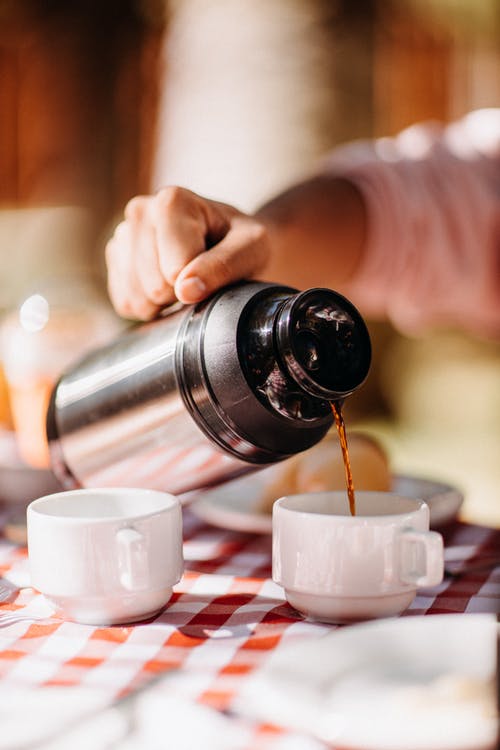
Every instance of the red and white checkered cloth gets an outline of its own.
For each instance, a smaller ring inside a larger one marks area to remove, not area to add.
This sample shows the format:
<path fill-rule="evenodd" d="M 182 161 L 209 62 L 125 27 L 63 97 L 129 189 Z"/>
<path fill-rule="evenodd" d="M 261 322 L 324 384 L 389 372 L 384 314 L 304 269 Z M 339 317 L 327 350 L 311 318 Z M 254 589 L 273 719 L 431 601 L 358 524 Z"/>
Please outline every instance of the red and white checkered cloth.
<path fill-rule="evenodd" d="M 222 530 L 205 524 L 184 509 L 184 539 L 185 573 L 166 609 L 152 621 L 125 627 L 93 627 L 64 621 L 47 610 L 42 596 L 29 586 L 26 549 L 17 547 L 0 538 L 0 576 L 22 588 L 0 605 L 0 694 L 10 689 L 47 691 L 54 687 L 98 689 L 112 701 L 142 687 L 155 676 L 172 671 L 171 688 L 184 698 L 229 713 L 248 675 L 266 660 L 274 649 L 293 638 L 308 638 L 330 631 L 334 626 L 308 622 L 285 602 L 282 590 L 271 581 L 271 540 L 269 536 Z M 420 591 L 405 616 L 441 613 L 500 613 L 500 564 L 492 568 L 476 568 L 462 575 L 447 576 L 439 586 Z M 446 559 L 458 569 L 463 561 L 487 562 L 499 556 L 500 531 L 457 522 L 440 530 L 445 539 Z M 294 735 L 283 727 L 256 726 L 251 728 L 251 748 L 292 748 Z"/>

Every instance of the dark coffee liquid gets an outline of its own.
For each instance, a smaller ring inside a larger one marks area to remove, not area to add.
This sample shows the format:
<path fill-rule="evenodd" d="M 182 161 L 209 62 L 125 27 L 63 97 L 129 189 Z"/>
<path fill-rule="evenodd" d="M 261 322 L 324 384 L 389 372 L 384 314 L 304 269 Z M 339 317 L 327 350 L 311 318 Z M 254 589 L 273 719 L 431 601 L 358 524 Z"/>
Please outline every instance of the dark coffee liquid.
<path fill-rule="evenodd" d="M 342 414 L 340 402 L 332 402 L 331 406 L 334 417 L 343 457 L 346 480 L 346 485 L 350 512 L 352 516 L 356 515 L 355 494 L 352 473 L 349 456 L 346 432 L 344 419 Z"/>

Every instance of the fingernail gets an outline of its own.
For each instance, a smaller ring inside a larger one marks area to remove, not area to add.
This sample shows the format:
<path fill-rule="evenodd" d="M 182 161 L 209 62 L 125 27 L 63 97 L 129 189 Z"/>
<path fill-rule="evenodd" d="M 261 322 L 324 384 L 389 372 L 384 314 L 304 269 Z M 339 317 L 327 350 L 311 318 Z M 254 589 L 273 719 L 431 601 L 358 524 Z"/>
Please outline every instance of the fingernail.
<path fill-rule="evenodd" d="M 204 282 L 198 277 L 194 276 L 181 280 L 176 286 L 176 292 L 179 299 L 186 303 L 190 303 L 197 302 L 203 299 L 207 292 L 207 288 Z"/>

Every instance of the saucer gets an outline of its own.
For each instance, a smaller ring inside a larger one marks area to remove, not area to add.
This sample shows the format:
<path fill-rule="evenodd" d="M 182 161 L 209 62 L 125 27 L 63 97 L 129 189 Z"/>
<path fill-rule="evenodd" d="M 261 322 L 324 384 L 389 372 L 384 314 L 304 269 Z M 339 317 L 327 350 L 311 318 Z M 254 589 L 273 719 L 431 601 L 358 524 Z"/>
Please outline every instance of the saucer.
<path fill-rule="evenodd" d="M 40 496 L 60 491 L 62 488 L 59 482 L 50 470 L 32 468 L 25 465 L 10 466 L 0 465 L 0 500 L 8 504 L 25 505 Z"/>
<path fill-rule="evenodd" d="M 0 429 L 0 502 L 16 505 L 26 505 L 34 499 L 43 495 L 59 491 L 62 486 L 49 468 L 35 468 L 28 465 L 22 459 L 18 449 L 14 431 Z"/>
<path fill-rule="evenodd" d="M 260 501 L 266 480 L 266 468 L 260 472 L 238 479 L 202 493 L 192 500 L 190 507 L 193 513 L 210 524 L 231 530 L 265 534 L 272 534 L 272 516 L 259 510 Z M 430 507 L 430 527 L 438 527 L 455 519 L 464 499 L 463 494 L 456 488 L 448 484 L 424 478 L 402 475 L 392 476 L 391 491 L 401 495 L 424 500 Z"/>
<path fill-rule="evenodd" d="M 497 625 L 495 615 L 471 614 L 445 615 L 386 619 L 335 630 L 323 636 L 281 645 L 246 682 L 234 708 L 241 715 L 308 733 L 333 746 L 352 750 L 494 750 L 497 730 L 497 713 L 495 703 L 495 673 Z"/>

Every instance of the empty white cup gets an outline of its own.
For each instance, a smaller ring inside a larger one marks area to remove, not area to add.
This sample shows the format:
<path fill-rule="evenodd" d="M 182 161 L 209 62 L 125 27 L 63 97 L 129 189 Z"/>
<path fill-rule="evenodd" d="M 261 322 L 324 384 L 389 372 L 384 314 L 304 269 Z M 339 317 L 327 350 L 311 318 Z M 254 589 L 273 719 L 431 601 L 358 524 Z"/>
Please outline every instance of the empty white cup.
<path fill-rule="evenodd" d="M 27 511 L 28 552 L 32 586 L 41 592 L 68 619 L 83 623 L 98 625 L 122 624 L 149 618 L 162 610 L 172 595 L 172 587 L 180 580 L 183 571 L 181 506 L 177 498 L 164 492 L 140 489 L 107 488 L 103 489 L 81 489 L 48 495 L 31 502 Z"/>
<path fill-rule="evenodd" d="M 405 610 L 415 598 L 417 587 L 437 585 L 443 578 L 443 541 L 441 535 L 429 529 L 429 509 L 424 501 L 404 497 L 387 492 L 356 492 L 357 515 L 351 517 L 346 493 L 341 491 L 301 494 L 281 498 L 273 505 L 273 580 L 284 588 L 287 600 L 295 608 L 313 619 L 338 623 L 395 615 Z"/>

